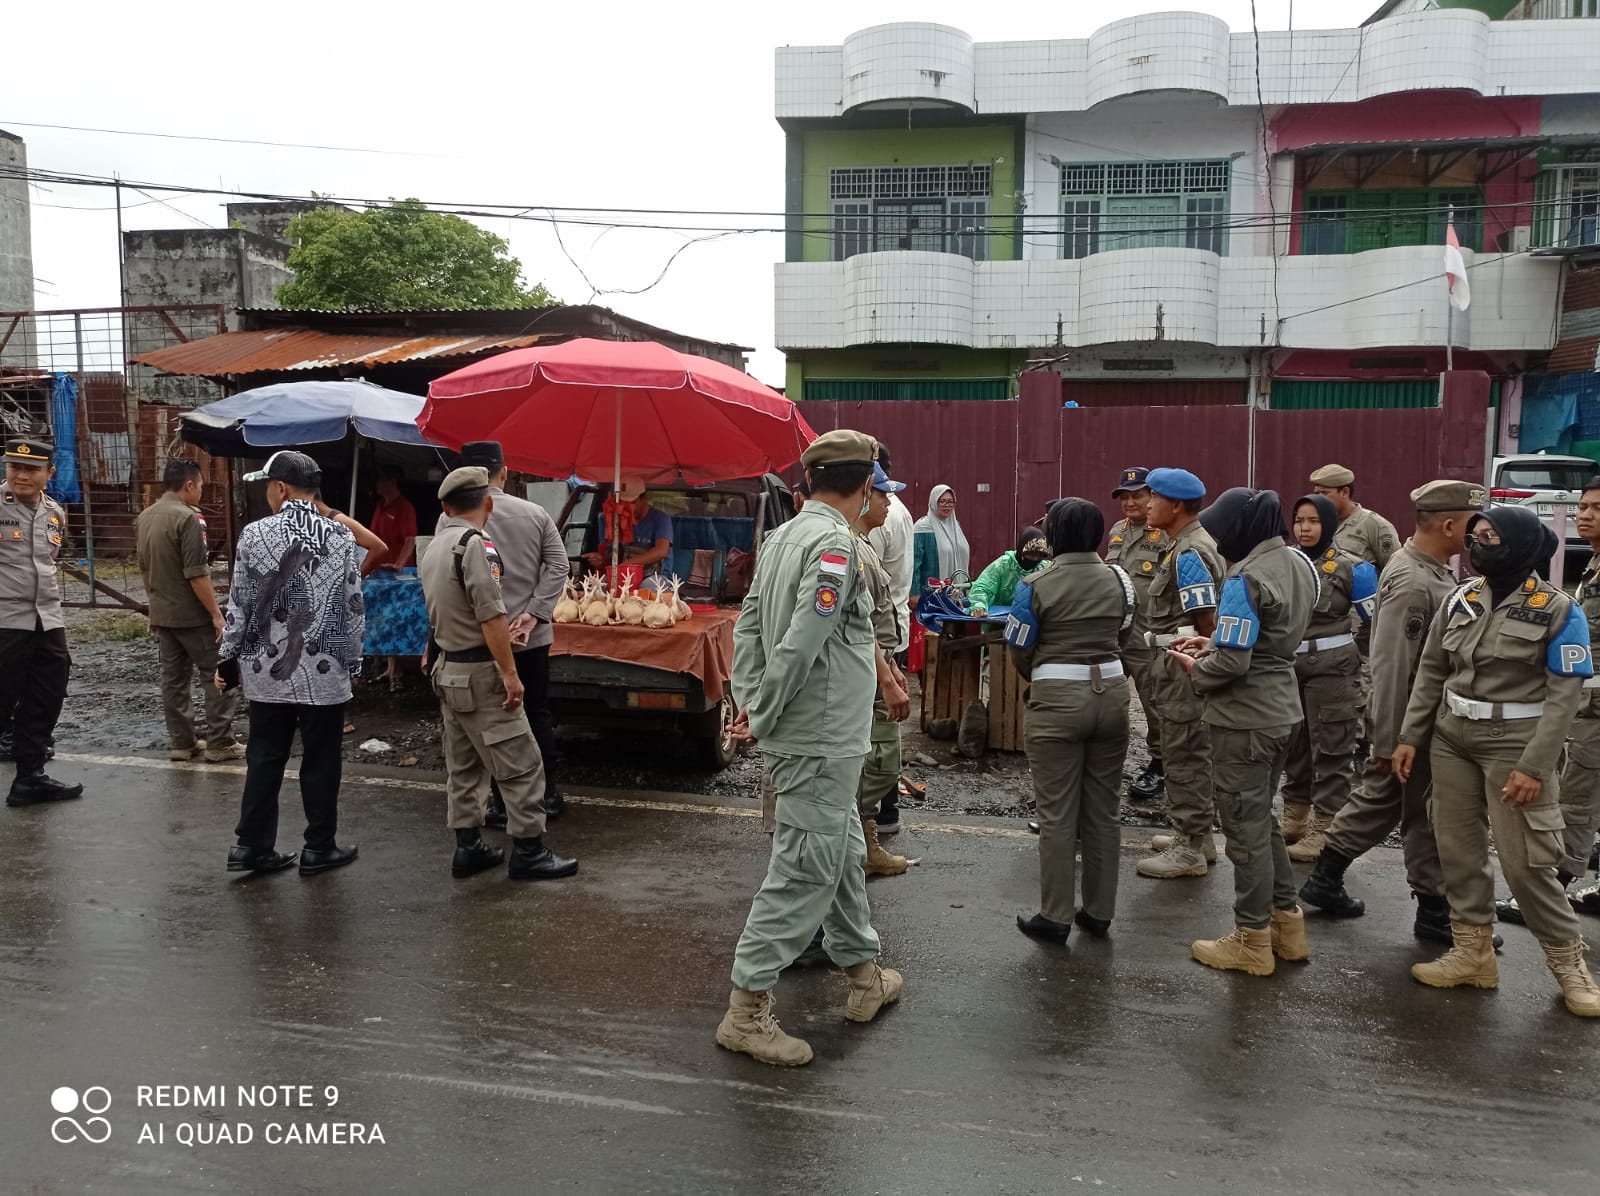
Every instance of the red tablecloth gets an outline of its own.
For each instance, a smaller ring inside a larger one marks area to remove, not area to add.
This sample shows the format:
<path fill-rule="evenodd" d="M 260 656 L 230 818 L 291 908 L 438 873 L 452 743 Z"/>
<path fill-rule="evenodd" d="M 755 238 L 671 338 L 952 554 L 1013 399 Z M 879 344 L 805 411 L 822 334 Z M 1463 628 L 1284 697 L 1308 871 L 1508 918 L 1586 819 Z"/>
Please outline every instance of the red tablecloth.
<path fill-rule="evenodd" d="M 552 656 L 573 655 L 600 658 L 697 676 L 711 704 L 718 703 L 731 676 L 733 653 L 733 628 L 738 609 L 697 612 L 692 617 L 669 628 L 655 629 L 628 624 L 595 627 L 577 623 L 554 625 Z"/>

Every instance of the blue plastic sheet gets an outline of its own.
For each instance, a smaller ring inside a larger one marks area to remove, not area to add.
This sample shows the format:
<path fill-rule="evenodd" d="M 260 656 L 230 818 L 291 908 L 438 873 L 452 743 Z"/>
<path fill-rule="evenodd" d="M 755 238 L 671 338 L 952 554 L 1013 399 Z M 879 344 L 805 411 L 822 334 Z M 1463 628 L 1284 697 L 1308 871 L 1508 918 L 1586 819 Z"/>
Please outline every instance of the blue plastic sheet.
<path fill-rule="evenodd" d="M 54 377 L 50 401 L 50 416 L 55 452 L 53 460 L 56 472 L 47 487 L 47 493 L 58 502 L 65 504 L 78 504 L 82 502 L 82 490 L 79 474 L 76 444 L 78 386 L 76 380 L 68 374 L 58 373 Z"/>

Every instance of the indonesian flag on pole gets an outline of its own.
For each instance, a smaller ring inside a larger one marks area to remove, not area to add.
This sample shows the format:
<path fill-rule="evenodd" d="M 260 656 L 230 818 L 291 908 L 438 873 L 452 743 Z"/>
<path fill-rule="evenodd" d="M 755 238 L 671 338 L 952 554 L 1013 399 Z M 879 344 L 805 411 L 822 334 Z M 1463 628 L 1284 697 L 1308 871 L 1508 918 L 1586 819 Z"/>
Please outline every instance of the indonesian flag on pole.
<path fill-rule="evenodd" d="M 1448 221 L 1444 256 L 1450 303 L 1457 311 L 1466 311 L 1470 303 L 1470 287 L 1462 254 L 1452 218 Z"/>

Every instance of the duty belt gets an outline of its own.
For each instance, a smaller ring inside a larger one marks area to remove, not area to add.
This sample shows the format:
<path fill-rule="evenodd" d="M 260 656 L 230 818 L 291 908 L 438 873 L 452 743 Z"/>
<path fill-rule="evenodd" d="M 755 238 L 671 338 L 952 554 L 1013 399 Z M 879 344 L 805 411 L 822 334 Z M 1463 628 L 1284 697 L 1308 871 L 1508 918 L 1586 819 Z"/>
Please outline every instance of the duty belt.
<path fill-rule="evenodd" d="M 493 652 L 487 646 L 458 650 L 444 650 L 443 659 L 448 663 L 490 663 L 494 661 Z"/>
<path fill-rule="evenodd" d="M 1582 688 L 1587 690 L 1594 689 L 1600 689 L 1600 676 L 1595 676 L 1587 678 L 1583 681 Z"/>
<path fill-rule="evenodd" d="M 1446 689 L 1445 696 L 1446 707 L 1451 714 L 1473 721 L 1479 721 L 1495 719 L 1516 720 L 1541 717 L 1544 706 L 1544 702 L 1520 703 L 1495 703 L 1464 698 Z"/>
<path fill-rule="evenodd" d="M 1297 649 L 1297 655 L 1328 651 L 1340 647 L 1353 644 L 1355 640 L 1353 633 L 1343 633 L 1332 636 L 1318 639 L 1308 639 L 1301 642 Z"/>
<path fill-rule="evenodd" d="M 1032 670 L 1031 681 L 1053 680 L 1088 681 L 1096 679 L 1113 679 L 1124 675 L 1124 669 L 1121 661 L 1113 660 L 1108 662 L 1090 665 L 1068 664 L 1046 664 L 1037 666 Z"/>

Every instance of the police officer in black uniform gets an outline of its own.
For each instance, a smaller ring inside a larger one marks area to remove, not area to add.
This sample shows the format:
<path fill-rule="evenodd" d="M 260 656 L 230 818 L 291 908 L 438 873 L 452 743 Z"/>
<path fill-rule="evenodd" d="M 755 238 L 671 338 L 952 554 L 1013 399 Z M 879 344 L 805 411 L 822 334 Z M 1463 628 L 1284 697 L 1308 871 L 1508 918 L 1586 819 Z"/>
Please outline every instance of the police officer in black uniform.
<path fill-rule="evenodd" d="M 5 480 L 0 485 L 0 717 L 10 717 L 9 740 L 17 771 L 7 797 L 7 806 L 17 807 L 81 797 L 82 786 L 62 783 L 44 774 L 52 735 L 66 696 L 70 666 L 56 562 L 66 531 L 67 512 L 44 492 L 53 473 L 53 445 L 33 438 L 8 441 L 4 456 Z"/>

